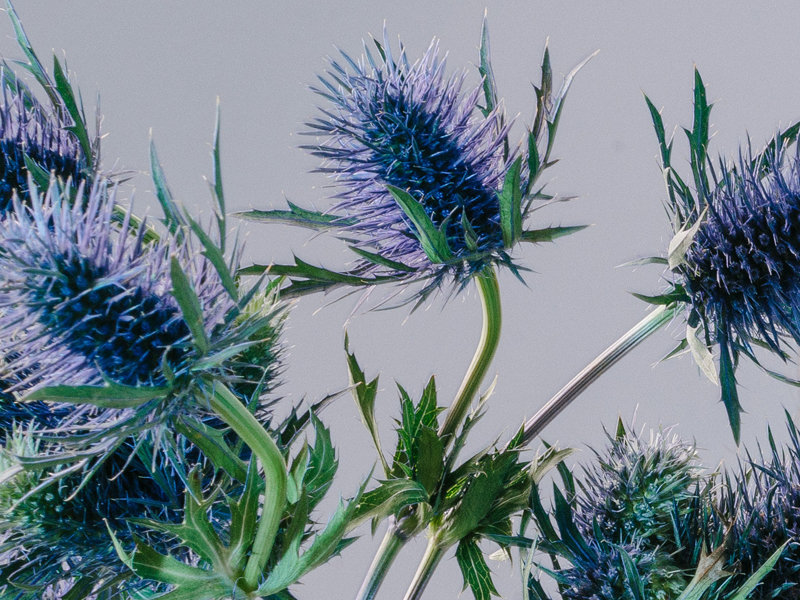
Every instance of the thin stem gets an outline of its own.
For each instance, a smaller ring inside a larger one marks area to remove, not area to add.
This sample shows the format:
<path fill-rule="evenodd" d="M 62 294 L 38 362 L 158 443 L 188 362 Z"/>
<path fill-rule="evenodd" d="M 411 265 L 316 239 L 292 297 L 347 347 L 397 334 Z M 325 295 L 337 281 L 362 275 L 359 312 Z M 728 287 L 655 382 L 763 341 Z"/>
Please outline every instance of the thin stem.
<path fill-rule="evenodd" d="M 286 490 L 287 482 L 286 467 L 282 454 L 269 434 L 252 414 L 229 389 L 217 381 L 210 399 L 210 405 L 250 448 L 261 464 L 264 473 L 265 483 L 263 502 L 251 553 L 246 564 L 244 575 L 245 584 L 251 589 L 255 589 L 269 558 L 286 502 Z"/>
<path fill-rule="evenodd" d="M 660 306 L 648 315 L 599 355 L 555 395 L 532 417 L 525 424 L 521 445 L 527 445 L 562 411 L 592 383 L 602 374 L 640 343 L 672 319 L 679 309 L 677 304 Z"/>
<path fill-rule="evenodd" d="M 438 544 L 435 537 L 430 538 L 424 555 L 412 582 L 405 595 L 403 600 L 418 600 L 420 599 L 436 568 L 444 555 L 445 549 Z"/>
<path fill-rule="evenodd" d="M 495 354 L 499 342 L 502 319 L 499 285 L 495 271 L 491 266 L 487 266 L 475 276 L 482 303 L 483 313 L 483 325 L 480 340 L 474 356 L 460 387 L 444 421 L 439 430 L 439 435 L 448 446 L 454 439 L 457 428 L 461 425 L 487 371 Z"/>
<path fill-rule="evenodd" d="M 371 564 L 355 600 L 373 600 L 377 593 L 390 567 L 401 549 L 408 539 L 398 526 L 393 517 L 376 555 Z"/>

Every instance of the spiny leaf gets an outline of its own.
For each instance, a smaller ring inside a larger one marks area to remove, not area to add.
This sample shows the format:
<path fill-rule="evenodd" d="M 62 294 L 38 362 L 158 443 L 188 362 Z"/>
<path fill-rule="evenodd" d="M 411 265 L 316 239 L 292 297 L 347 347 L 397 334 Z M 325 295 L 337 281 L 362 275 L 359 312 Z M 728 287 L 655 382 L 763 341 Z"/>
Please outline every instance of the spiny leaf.
<path fill-rule="evenodd" d="M 500 221 L 504 246 L 509 249 L 522 234 L 522 225 L 521 202 L 522 193 L 520 186 L 521 156 L 513 162 L 506 174 L 501 192 L 498 195 L 500 214 Z"/>
<path fill-rule="evenodd" d="M 476 541 L 471 539 L 459 542 L 456 552 L 456 558 L 464 580 L 463 590 L 469 585 L 476 600 L 490 600 L 492 595 L 499 595 L 492 581 L 491 572 Z"/>
<path fill-rule="evenodd" d="M 422 205 L 405 190 L 389 185 L 387 189 L 413 225 L 418 240 L 431 262 L 440 264 L 449 261 L 453 256 L 444 231 L 436 227 Z"/>
<path fill-rule="evenodd" d="M 173 289 L 172 293 L 181 310 L 183 318 L 192 334 L 193 341 L 203 355 L 209 350 L 209 341 L 206 334 L 200 302 L 187 276 L 176 258 L 172 256 L 170 270 Z"/>
<path fill-rule="evenodd" d="M 519 239 L 524 242 L 535 243 L 551 242 L 558 238 L 573 234 L 590 226 L 583 225 L 581 226 L 569 226 L 541 228 L 543 229 L 522 231 Z"/>
<path fill-rule="evenodd" d="M 289 210 L 251 210 L 233 214 L 240 218 L 256 221 L 300 226 L 316 230 L 344 227 L 355 223 L 354 219 L 304 209 L 287 200 Z"/>
<path fill-rule="evenodd" d="M 150 146 L 150 159 L 152 175 L 156 196 L 164 213 L 164 222 L 170 232 L 180 241 L 183 237 L 182 229 L 185 223 L 174 201 L 171 193 L 168 187 L 164 173 L 158 158 L 154 142 L 151 139 Z"/>
<path fill-rule="evenodd" d="M 122 385 L 107 381 L 104 385 L 86 385 L 74 386 L 60 385 L 41 388 L 26 395 L 23 401 L 37 401 L 63 402 L 75 404 L 89 404 L 106 408 L 130 408 L 139 406 L 149 401 L 166 396 L 172 390 L 168 387 L 136 387 Z"/>

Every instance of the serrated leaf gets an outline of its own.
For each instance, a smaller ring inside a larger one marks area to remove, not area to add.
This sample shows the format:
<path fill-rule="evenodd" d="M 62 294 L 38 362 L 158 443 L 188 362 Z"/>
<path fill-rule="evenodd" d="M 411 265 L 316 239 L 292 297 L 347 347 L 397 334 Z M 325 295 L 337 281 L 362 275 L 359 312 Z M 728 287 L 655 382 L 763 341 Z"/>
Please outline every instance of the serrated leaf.
<path fill-rule="evenodd" d="M 303 485 L 307 491 L 310 499 L 310 506 L 315 506 L 322 498 L 330 487 L 338 467 L 338 463 L 332 443 L 329 429 L 312 413 L 311 418 L 315 431 L 315 444 L 309 448 L 308 464 L 305 471 Z"/>
<path fill-rule="evenodd" d="M 176 258 L 172 256 L 170 269 L 172 284 L 172 293 L 181 310 L 183 318 L 192 335 L 193 341 L 203 355 L 209 350 L 209 341 L 205 329 L 200 302 L 187 276 Z"/>
<path fill-rule="evenodd" d="M 574 453 L 576 449 L 570 448 L 560 450 L 550 447 L 541 457 L 537 457 L 531 464 L 530 468 L 530 472 L 533 483 L 538 485 L 547 473 L 568 457 Z"/>
<path fill-rule="evenodd" d="M 499 596 L 491 577 L 491 572 L 476 541 L 471 539 L 459 542 L 456 552 L 456 558 L 464 580 L 463 590 L 469 586 L 476 600 L 490 600 L 492 595 Z"/>
<path fill-rule="evenodd" d="M 480 50 L 479 51 L 480 59 L 479 72 L 483 80 L 484 101 L 486 105 L 482 108 L 482 112 L 486 117 L 494 110 L 497 105 L 497 96 L 495 80 L 490 58 L 490 45 L 487 15 L 485 13 L 482 26 Z"/>
<path fill-rule="evenodd" d="M 255 221 L 282 224 L 288 224 L 317 230 L 344 227 L 355 223 L 354 219 L 331 214 L 327 214 L 302 208 L 288 201 L 289 210 L 271 210 L 267 211 L 255 210 L 234 213 L 234 216 L 245 219 Z"/>
<path fill-rule="evenodd" d="M 257 462 L 255 458 L 251 458 L 248 468 L 244 487 L 237 501 L 229 501 L 231 516 L 229 551 L 230 565 L 240 570 L 244 567 L 248 552 L 254 538 L 259 505 L 259 492 L 262 484 L 258 478 Z"/>
<path fill-rule="evenodd" d="M 416 268 L 404 264 L 384 257 L 381 255 L 376 253 L 370 252 L 356 246 L 348 246 L 351 250 L 369 262 L 377 265 L 386 267 L 393 270 L 405 272 L 415 272 Z"/>
<path fill-rule="evenodd" d="M 195 419 L 185 418 L 176 420 L 175 425 L 176 431 L 185 437 L 193 444 L 199 448 L 205 457 L 210 459 L 214 466 L 226 472 L 229 476 L 238 481 L 244 482 L 247 475 L 247 466 L 230 448 L 225 438 L 225 432 L 213 428 Z"/>
<path fill-rule="evenodd" d="M 704 220 L 707 209 L 704 209 L 693 225 L 683 228 L 675 234 L 668 246 L 668 265 L 671 271 L 686 263 L 686 254 Z"/>
<path fill-rule="evenodd" d="M 219 248 L 224 254 L 226 241 L 226 217 L 227 213 L 222 180 L 221 158 L 220 147 L 220 131 L 221 115 L 219 97 L 217 99 L 214 130 L 212 155 L 214 175 L 211 189 L 213 196 L 217 203 L 217 218 L 220 240 Z"/>
<path fill-rule="evenodd" d="M 586 229 L 588 225 L 574 226 L 551 227 L 533 230 L 522 231 L 519 238 L 522 241 L 532 243 L 538 243 L 551 242 L 558 238 L 573 234 L 579 231 Z"/>
<path fill-rule="evenodd" d="M 397 513 L 403 508 L 428 501 L 428 492 L 420 482 L 408 479 L 393 479 L 386 481 L 380 482 L 379 487 L 363 494 L 359 502 L 353 521 L 359 523 L 372 518 L 382 519 Z"/>
<path fill-rule="evenodd" d="M 708 379 L 716 385 L 719 385 L 719 379 L 713 357 L 712 353 L 706 345 L 704 339 L 705 335 L 702 340 L 698 334 L 702 334 L 704 331 L 702 324 L 698 324 L 695 328 L 687 324 L 686 339 L 694 361 Z"/>
<path fill-rule="evenodd" d="M 417 479 L 431 495 L 437 491 L 444 467 L 444 445 L 434 428 L 424 427 L 416 437 L 417 446 L 415 470 Z"/>
<path fill-rule="evenodd" d="M 444 231 L 436 227 L 420 202 L 419 202 L 405 190 L 389 185 L 387 189 L 413 225 L 415 234 L 430 261 L 439 264 L 444 263 L 454 257 L 450 248 Z"/>
<path fill-rule="evenodd" d="M 60 385 L 41 388 L 26 395 L 22 401 L 35 401 L 64 402 L 74 404 L 89 404 L 105 408 L 130 408 L 139 406 L 149 401 L 166 396 L 171 391 L 171 387 L 138 387 L 121 385 L 112 382 L 108 382 L 103 385 L 86 385 L 74 386 Z"/>
<path fill-rule="evenodd" d="M 348 340 L 346 335 L 345 340 L 345 350 L 350 378 L 350 382 L 353 386 L 353 393 L 362 421 L 370 434 L 386 476 L 391 472 L 383 453 L 374 412 L 374 406 L 377 394 L 378 384 L 378 377 L 367 383 L 366 377 L 357 360 L 354 353 L 349 353 Z"/>
<path fill-rule="evenodd" d="M 500 223 L 505 247 L 509 249 L 522 234 L 522 225 L 521 202 L 522 192 L 520 185 L 521 157 L 518 157 L 512 164 L 505 176 L 502 189 L 498 196 L 500 215 Z"/>

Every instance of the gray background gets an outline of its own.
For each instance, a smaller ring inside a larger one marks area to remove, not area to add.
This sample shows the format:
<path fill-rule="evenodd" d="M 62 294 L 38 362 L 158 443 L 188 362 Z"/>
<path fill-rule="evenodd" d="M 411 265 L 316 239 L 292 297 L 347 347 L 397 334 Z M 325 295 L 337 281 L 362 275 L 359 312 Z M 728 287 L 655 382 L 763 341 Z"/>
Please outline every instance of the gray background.
<path fill-rule="evenodd" d="M 515 256 L 531 270 L 525 288 L 506 273 L 501 274 L 505 330 L 493 369 L 499 380 L 489 413 L 474 433 L 473 446 L 507 435 L 603 348 L 642 317 L 646 307 L 626 292 L 658 293 L 662 286 L 659 268 L 615 268 L 630 259 L 664 252 L 671 234 L 661 203 L 664 196 L 655 140 L 641 93 L 644 89 L 663 111 L 666 127 L 691 124 L 692 66 L 699 65 L 713 102 L 713 151 L 733 155 L 748 133 L 758 147 L 778 128 L 800 118 L 800 61 L 797 57 L 798 3 L 704 2 L 494 2 L 487 2 L 497 83 L 509 113 L 526 123 L 532 115 L 533 95 L 529 82 L 537 77 L 541 51 L 548 35 L 557 78 L 597 48 L 602 52 L 579 74 L 567 102 L 555 153 L 562 161 L 549 174 L 551 192 L 580 198 L 536 213 L 537 225 L 593 223 L 595 227 L 552 245 L 520 248 Z M 358 54 L 362 38 L 380 33 L 385 19 L 392 39 L 401 36 L 412 58 L 424 51 L 433 36 L 439 36 L 451 69 L 470 68 L 473 83 L 484 1 L 332 2 L 125 2 L 20 0 L 15 4 L 41 58 L 65 52 L 90 109 L 100 91 L 104 118 L 104 164 L 135 170 L 137 210 L 153 205 L 147 155 L 151 128 L 174 194 L 198 213 L 208 214 L 209 196 L 203 176 L 211 174 L 210 147 L 216 98 L 221 97 L 224 181 L 231 210 L 283 207 L 283 196 L 304 206 L 328 207 L 326 179 L 309 173 L 317 161 L 300 150 L 298 133 L 320 102 L 307 88 L 336 46 Z M 472 290 L 445 304 L 440 297 L 410 316 L 407 310 L 352 315 L 353 297 L 326 307 L 328 298 L 312 296 L 296 304 L 286 330 L 287 363 L 281 392 L 287 402 L 318 398 L 347 384 L 342 345 L 345 327 L 367 373 L 383 375 L 378 411 L 386 446 L 393 441 L 391 419 L 397 415 L 396 380 L 416 395 L 435 372 L 442 402 L 453 396 L 479 336 L 480 305 Z M 683 437 L 696 439 L 707 466 L 735 460 L 735 449 L 716 390 L 686 357 L 653 366 L 672 347 L 680 325 L 656 335 L 593 386 L 547 430 L 546 440 L 580 448 L 602 444 L 603 433 L 619 416 L 643 426 L 674 425 Z M 763 439 L 767 421 L 783 433 L 783 406 L 796 414 L 798 395 L 744 364 L 740 371 L 744 442 Z M 344 397 L 325 413 L 343 464 L 327 510 L 338 495 L 350 495 L 375 461 L 351 399 Z M 261 261 L 287 261 L 292 252 L 335 268 L 348 259 L 339 245 L 301 231 L 245 224 L 248 257 Z M 352 597 L 379 541 L 368 532 L 345 555 L 307 577 L 296 591 L 302 599 Z M 400 598 L 423 548 L 423 539 L 405 551 L 386 583 L 383 598 Z M 456 598 L 461 586 L 455 561 L 447 559 L 433 579 L 429 598 Z M 507 599 L 520 597 L 516 565 L 495 564 L 497 586 Z M 20 57 L 5 20 L 0 51 L 8 58 Z M 681 139 L 676 145 L 675 164 L 685 166 L 687 153 Z"/>

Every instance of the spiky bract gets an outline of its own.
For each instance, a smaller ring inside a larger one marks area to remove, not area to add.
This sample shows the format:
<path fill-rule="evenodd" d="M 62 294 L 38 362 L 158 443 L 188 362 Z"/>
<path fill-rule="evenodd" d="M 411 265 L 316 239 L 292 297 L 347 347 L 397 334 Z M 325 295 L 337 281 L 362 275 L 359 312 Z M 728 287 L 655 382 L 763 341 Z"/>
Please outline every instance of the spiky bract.
<path fill-rule="evenodd" d="M 464 93 L 465 73 L 448 76 L 437 43 L 435 39 L 422 58 L 411 64 L 402 46 L 398 57 L 393 57 L 388 40 L 378 45 L 379 57 L 367 50 L 357 62 L 342 52 L 342 61 L 333 60 L 326 78 L 320 78 L 325 88 L 315 90 L 333 105 L 322 110 L 323 116 L 309 124 L 316 133 L 329 136 L 323 144 L 308 147 L 327 162 L 321 170 L 332 174 L 341 192 L 331 214 L 339 216 L 343 230 L 360 240 L 357 244 L 377 250 L 383 257 L 429 274 L 448 269 L 457 273 L 469 268 L 462 261 L 472 255 L 496 255 L 504 250 L 497 193 L 510 162 L 504 151 L 508 129 L 503 123 L 503 111 L 497 107 L 484 117 L 476 117 L 481 88 Z M 419 232 L 386 187 L 393 186 L 406 191 L 421 205 L 435 227 L 441 229 L 455 258 L 450 265 L 432 264 L 418 238 Z M 372 263 L 372 270 L 380 272 L 380 266 Z"/>
<path fill-rule="evenodd" d="M 27 87 L 17 79 L 7 82 L 7 66 L 0 66 L 0 78 L 4 81 L 0 111 L 0 215 L 12 207 L 12 197 L 15 191 L 27 202 L 29 198 L 29 171 L 26 165 L 26 158 L 31 161 L 46 175 L 52 173 L 63 182 L 69 179 L 75 185 L 84 178 L 87 162 L 77 138 L 69 129 L 72 124 L 65 115 L 65 110 L 50 110 L 39 103 Z"/>

